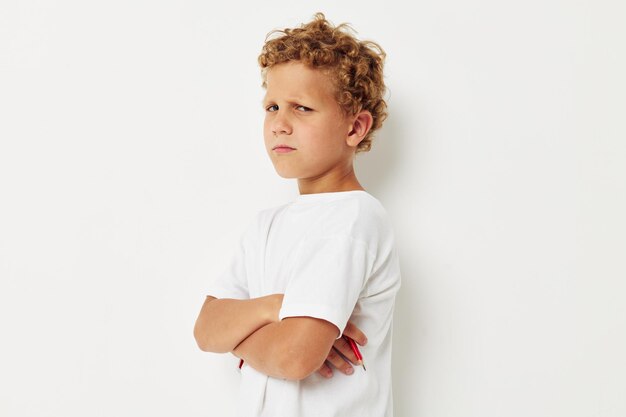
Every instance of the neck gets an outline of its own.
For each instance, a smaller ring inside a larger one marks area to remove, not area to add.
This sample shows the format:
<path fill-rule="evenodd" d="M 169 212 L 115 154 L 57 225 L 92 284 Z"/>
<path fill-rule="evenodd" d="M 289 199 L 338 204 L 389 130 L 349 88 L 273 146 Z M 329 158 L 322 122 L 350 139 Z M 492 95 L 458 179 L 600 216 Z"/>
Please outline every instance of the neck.
<path fill-rule="evenodd" d="M 352 168 L 346 173 L 337 177 L 327 177 L 298 179 L 299 194 L 309 194 L 329 192 L 336 192 L 358 190 L 364 190 L 356 177 L 353 169 Z"/>

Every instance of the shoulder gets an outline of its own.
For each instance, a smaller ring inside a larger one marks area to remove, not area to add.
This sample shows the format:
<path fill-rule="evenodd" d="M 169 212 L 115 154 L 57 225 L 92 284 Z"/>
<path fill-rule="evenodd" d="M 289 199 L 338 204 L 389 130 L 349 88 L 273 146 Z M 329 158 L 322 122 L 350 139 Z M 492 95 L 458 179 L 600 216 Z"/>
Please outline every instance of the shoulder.
<path fill-rule="evenodd" d="M 393 239 L 393 232 L 388 214 L 381 202 L 376 197 L 366 192 L 361 193 L 355 193 L 348 196 L 320 204 L 318 208 L 316 227 L 311 228 L 313 235 L 319 235 L 346 234 L 357 240 L 364 241 L 373 249 L 382 242 Z"/>

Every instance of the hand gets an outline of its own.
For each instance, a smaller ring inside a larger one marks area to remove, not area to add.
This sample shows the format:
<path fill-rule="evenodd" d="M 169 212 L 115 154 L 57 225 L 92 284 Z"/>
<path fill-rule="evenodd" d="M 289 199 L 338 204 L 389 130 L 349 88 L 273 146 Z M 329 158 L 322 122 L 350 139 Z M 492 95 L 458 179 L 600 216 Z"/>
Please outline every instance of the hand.
<path fill-rule="evenodd" d="M 351 362 L 356 365 L 360 365 L 361 363 L 356 357 L 345 337 L 341 337 L 334 342 L 333 346 L 329 352 L 326 360 L 323 365 L 316 371 L 323 376 L 328 378 L 332 377 L 333 373 L 331 367 L 328 365 L 332 364 L 336 368 L 348 375 L 353 374 L 353 368 L 350 363 Z M 343 335 L 350 337 L 359 345 L 363 346 L 367 343 L 367 339 L 364 333 L 351 322 L 348 322 L 343 332 Z"/>

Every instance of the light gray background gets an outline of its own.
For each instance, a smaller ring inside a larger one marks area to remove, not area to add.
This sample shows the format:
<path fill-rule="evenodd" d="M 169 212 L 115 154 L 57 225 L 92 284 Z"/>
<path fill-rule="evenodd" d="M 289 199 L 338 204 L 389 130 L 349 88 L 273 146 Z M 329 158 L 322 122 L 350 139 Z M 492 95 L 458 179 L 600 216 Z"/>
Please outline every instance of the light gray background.
<path fill-rule="evenodd" d="M 263 148 L 260 74 L 255 60 L 270 29 L 298 25 L 322 10 L 333 23 L 351 22 L 362 38 L 377 40 L 388 52 L 386 75 L 390 116 L 369 154 L 357 157 L 356 172 L 366 189 L 381 200 L 394 220 L 404 283 L 397 301 L 394 335 L 394 392 L 396 416 L 458 417 L 613 417 L 626 415 L 626 268 L 625 264 L 626 160 L 625 5 L 617 1 L 438 1 L 434 2 L 364 1 L 273 2 L 141 1 L 22 1 L 0 3 L 0 416 L 232 416 L 239 377 L 234 356 L 200 352 L 191 333 L 209 280 L 225 267 L 246 224 L 258 210 L 285 203 L 297 195 L 296 182 L 277 176 Z"/>

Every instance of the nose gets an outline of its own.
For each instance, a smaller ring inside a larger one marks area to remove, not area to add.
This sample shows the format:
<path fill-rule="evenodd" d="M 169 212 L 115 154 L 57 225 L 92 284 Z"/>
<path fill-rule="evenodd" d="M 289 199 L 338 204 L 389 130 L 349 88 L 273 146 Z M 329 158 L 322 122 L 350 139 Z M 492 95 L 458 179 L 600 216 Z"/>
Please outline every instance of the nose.
<path fill-rule="evenodd" d="M 287 115 L 279 109 L 273 113 L 272 118 L 271 125 L 271 129 L 274 135 L 284 134 L 288 135 L 292 133 L 292 127 Z"/>

